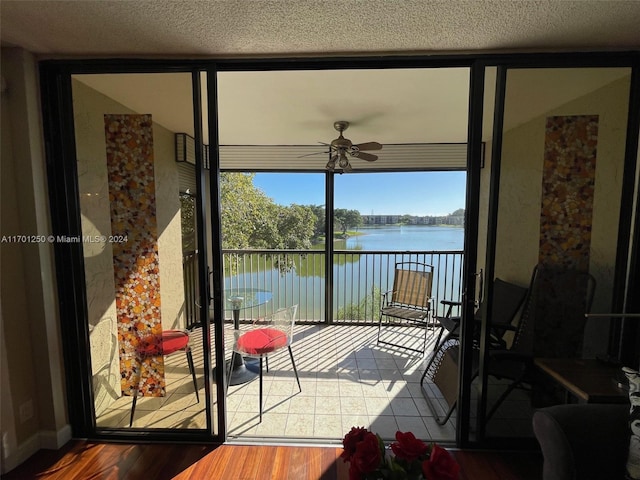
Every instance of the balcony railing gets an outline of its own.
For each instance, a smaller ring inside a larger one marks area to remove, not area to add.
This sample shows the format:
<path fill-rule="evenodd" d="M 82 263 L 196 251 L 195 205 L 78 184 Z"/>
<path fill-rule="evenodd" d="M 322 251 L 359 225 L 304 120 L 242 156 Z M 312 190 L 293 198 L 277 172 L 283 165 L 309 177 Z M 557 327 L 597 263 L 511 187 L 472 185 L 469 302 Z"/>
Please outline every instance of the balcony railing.
<path fill-rule="evenodd" d="M 410 261 L 426 263 L 434 266 L 434 277 L 432 291 L 434 309 L 440 314 L 444 313 L 439 300 L 461 300 L 461 276 L 463 264 L 463 251 L 436 251 L 408 252 L 340 250 L 334 252 L 333 265 L 332 312 L 327 316 L 325 298 L 326 291 L 325 253 L 317 250 L 223 250 L 223 259 L 225 271 L 224 289 L 230 292 L 240 289 L 249 288 L 268 290 L 273 293 L 273 300 L 268 304 L 241 311 L 241 319 L 249 319 L 268 314 L 272 309 L 298 303 L 298 323 L 377 323 L 381 294 L 392 288 L 394 269 L 396 262 Z"/>

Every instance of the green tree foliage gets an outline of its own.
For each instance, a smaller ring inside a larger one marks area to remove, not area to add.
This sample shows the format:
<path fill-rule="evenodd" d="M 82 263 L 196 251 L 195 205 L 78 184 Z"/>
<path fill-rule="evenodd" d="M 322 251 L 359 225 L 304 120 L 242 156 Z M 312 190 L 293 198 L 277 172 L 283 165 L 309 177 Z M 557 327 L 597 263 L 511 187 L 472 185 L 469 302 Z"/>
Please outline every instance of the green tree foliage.
<path fill-rule="evenodd" d="M 362 225 L 362 218 L 360 212 L 356 210 L 339 209 L 335 209 L 334 216 L 335 222 L 339 225 L 342 230 L 342 234 L 345 235 L 348 229 L 352 228 L 356 228 Z"/>
<path fill-rule="evenodd" d="M 326 231 L 326 216 L 325 207 L 322 205 L 309 205 L 308 208 L 310 208 L 315 215 L 316 219 L 314 231 L 314 237 L 317 238 L 325 235 Z"/>
<path fill-rule="evenodd" d="M 271 198 L 253 185 L 254 173 L 222 172 L 220 178 L 223 248 L 228 249 L 310 249 L 316 226 L 317 217 L 311 207 L 298 205 L 283 206 L 275 204 Z M 277 268 L 284 272 L 294 267 L 294 262 L 284 255 L 275 261 Z"/>
<path fill-rule="evenodd" d="M 399 224 L 407 225 L 411 224 L 412 218 L 413 218 L 411 215 L 407 214 L 400 216 Z"/>
<path fill-rule="evenodd" d="M 450 214 L 452 216 L 464 216 L 465 212 L 466 211 L 462 208 L 460 208 Z"/>
<path fill-rule="evenodd" d="M 361 300 L 359 304 L 351 304 L 339 309 L 336 316 L 338 320 L 352 320 L 357 321 L 375 319 L 379 314 L 382 297 L 381 290 L 377 287 L 372 287 L 372 291 L 367 296 Z"/>

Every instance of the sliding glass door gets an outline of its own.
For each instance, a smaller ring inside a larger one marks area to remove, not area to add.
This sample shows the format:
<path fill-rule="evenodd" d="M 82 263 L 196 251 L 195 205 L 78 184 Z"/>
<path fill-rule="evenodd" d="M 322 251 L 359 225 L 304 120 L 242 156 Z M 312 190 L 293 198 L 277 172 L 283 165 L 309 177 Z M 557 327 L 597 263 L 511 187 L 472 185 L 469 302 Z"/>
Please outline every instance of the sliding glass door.
<path fill-rule="evenodd" d="M 605 313 L 622 307 L 616 296 L 620 271 L 626 268 L 617 261 L 627 256 L 629 239 L 619 235 L 631 221 L 631 212 L 621 211 L 631 72 L 630 68 L 522 68 L 503 71 L 501 80 L 504 112 L 491 154 L 492 182 L 486 185 L 495 195 L 491 200 L 487 268 L 492 274 L 485 282 L 496 296 L 487 319 L 483 317 L 477 388 L 482 392 L 477 413 L 480 436 L 493 439 L 533 438 L 531 417 L 535 408 L 563 401 L 563 394 L 551 380 L 534 377 L 533 357 L 561 357 L 567 359 L 607 357 L 610 321 L 606 318 L 585 319 L 585 311 Z M 513 294 L 497 301 L 501 280 L 529 290 L 519 314 L 509 313 L 509 330 L 496 328 L 507 302 L 514 301 Z M 532 355 L 523 363 L 495 360 L 495 348 Z M 589 278 L 595 281 L 595 292 L 590 292 L 592 283 L 586 283 Z"/>
<path fill-rule="evenodd" d="M 72 348 L 87 361 L 86 370 L 91 383 L 85 417 L 94 436 L 132 436 L 153 432 L 154 438 L 177 437 L 186 432 L 191 438 L 212 439 L 217 435 L 218 395 L 211 375 L 215 337 L 210 324 L 208 263 L 205 245 L 207 228 L 203 215 L 209 181 L 202 135 L 202 103 L 193 102 L 200 94 L 200 84 L 207 82 L 196 73 L 77 74 L 70 77 L 73 108 L 74 149 L 78 166 L 71 181 L 77 185 L 77 198 L 66 197 L 70 212 L 79 216 L 78 231 L 58 236 L 56 242 L 77 250 L 82 258 L 78 285 L 61 285 L 77 292 L 79 305 L 84 305 L 76 327 L 89 343 L 77 342 Z"/>

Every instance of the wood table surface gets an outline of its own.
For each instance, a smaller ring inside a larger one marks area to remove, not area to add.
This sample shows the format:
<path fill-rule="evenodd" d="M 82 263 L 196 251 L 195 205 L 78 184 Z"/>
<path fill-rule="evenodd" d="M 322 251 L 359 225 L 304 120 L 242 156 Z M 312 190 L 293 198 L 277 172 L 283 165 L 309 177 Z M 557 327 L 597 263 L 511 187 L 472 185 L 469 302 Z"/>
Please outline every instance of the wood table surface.
<path fill-rule="evenodd" d="M 553 379 L 568 392 L 584 403 L 623 403 L 628 402 L 628 393 L 625 389 L 618 386 L 616 380 L 621 374 L 620 368 L 607 364 L 595 359 L 565 359 L 535 358 L 534 363 L 540 370 Z"/>

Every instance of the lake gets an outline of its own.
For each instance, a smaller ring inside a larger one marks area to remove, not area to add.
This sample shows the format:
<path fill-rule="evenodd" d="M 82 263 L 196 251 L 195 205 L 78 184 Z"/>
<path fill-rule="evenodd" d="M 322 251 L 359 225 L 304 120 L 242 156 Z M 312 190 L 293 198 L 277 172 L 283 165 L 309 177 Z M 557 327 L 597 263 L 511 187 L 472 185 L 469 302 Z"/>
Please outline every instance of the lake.
<path fill-rule="evenodd" d="M 346 249 L 407 251 L 405 250 L 438 251 L 463 250 L 464 241 L 464 229 L 459 227 L 412 225 L 405 225 L 401 226 L 386 226 L 364 227 L 359 228 L 360 235 L 349 237 L 346 242 Z M 336 248 L 344 248 L 336 246 Z"/>

